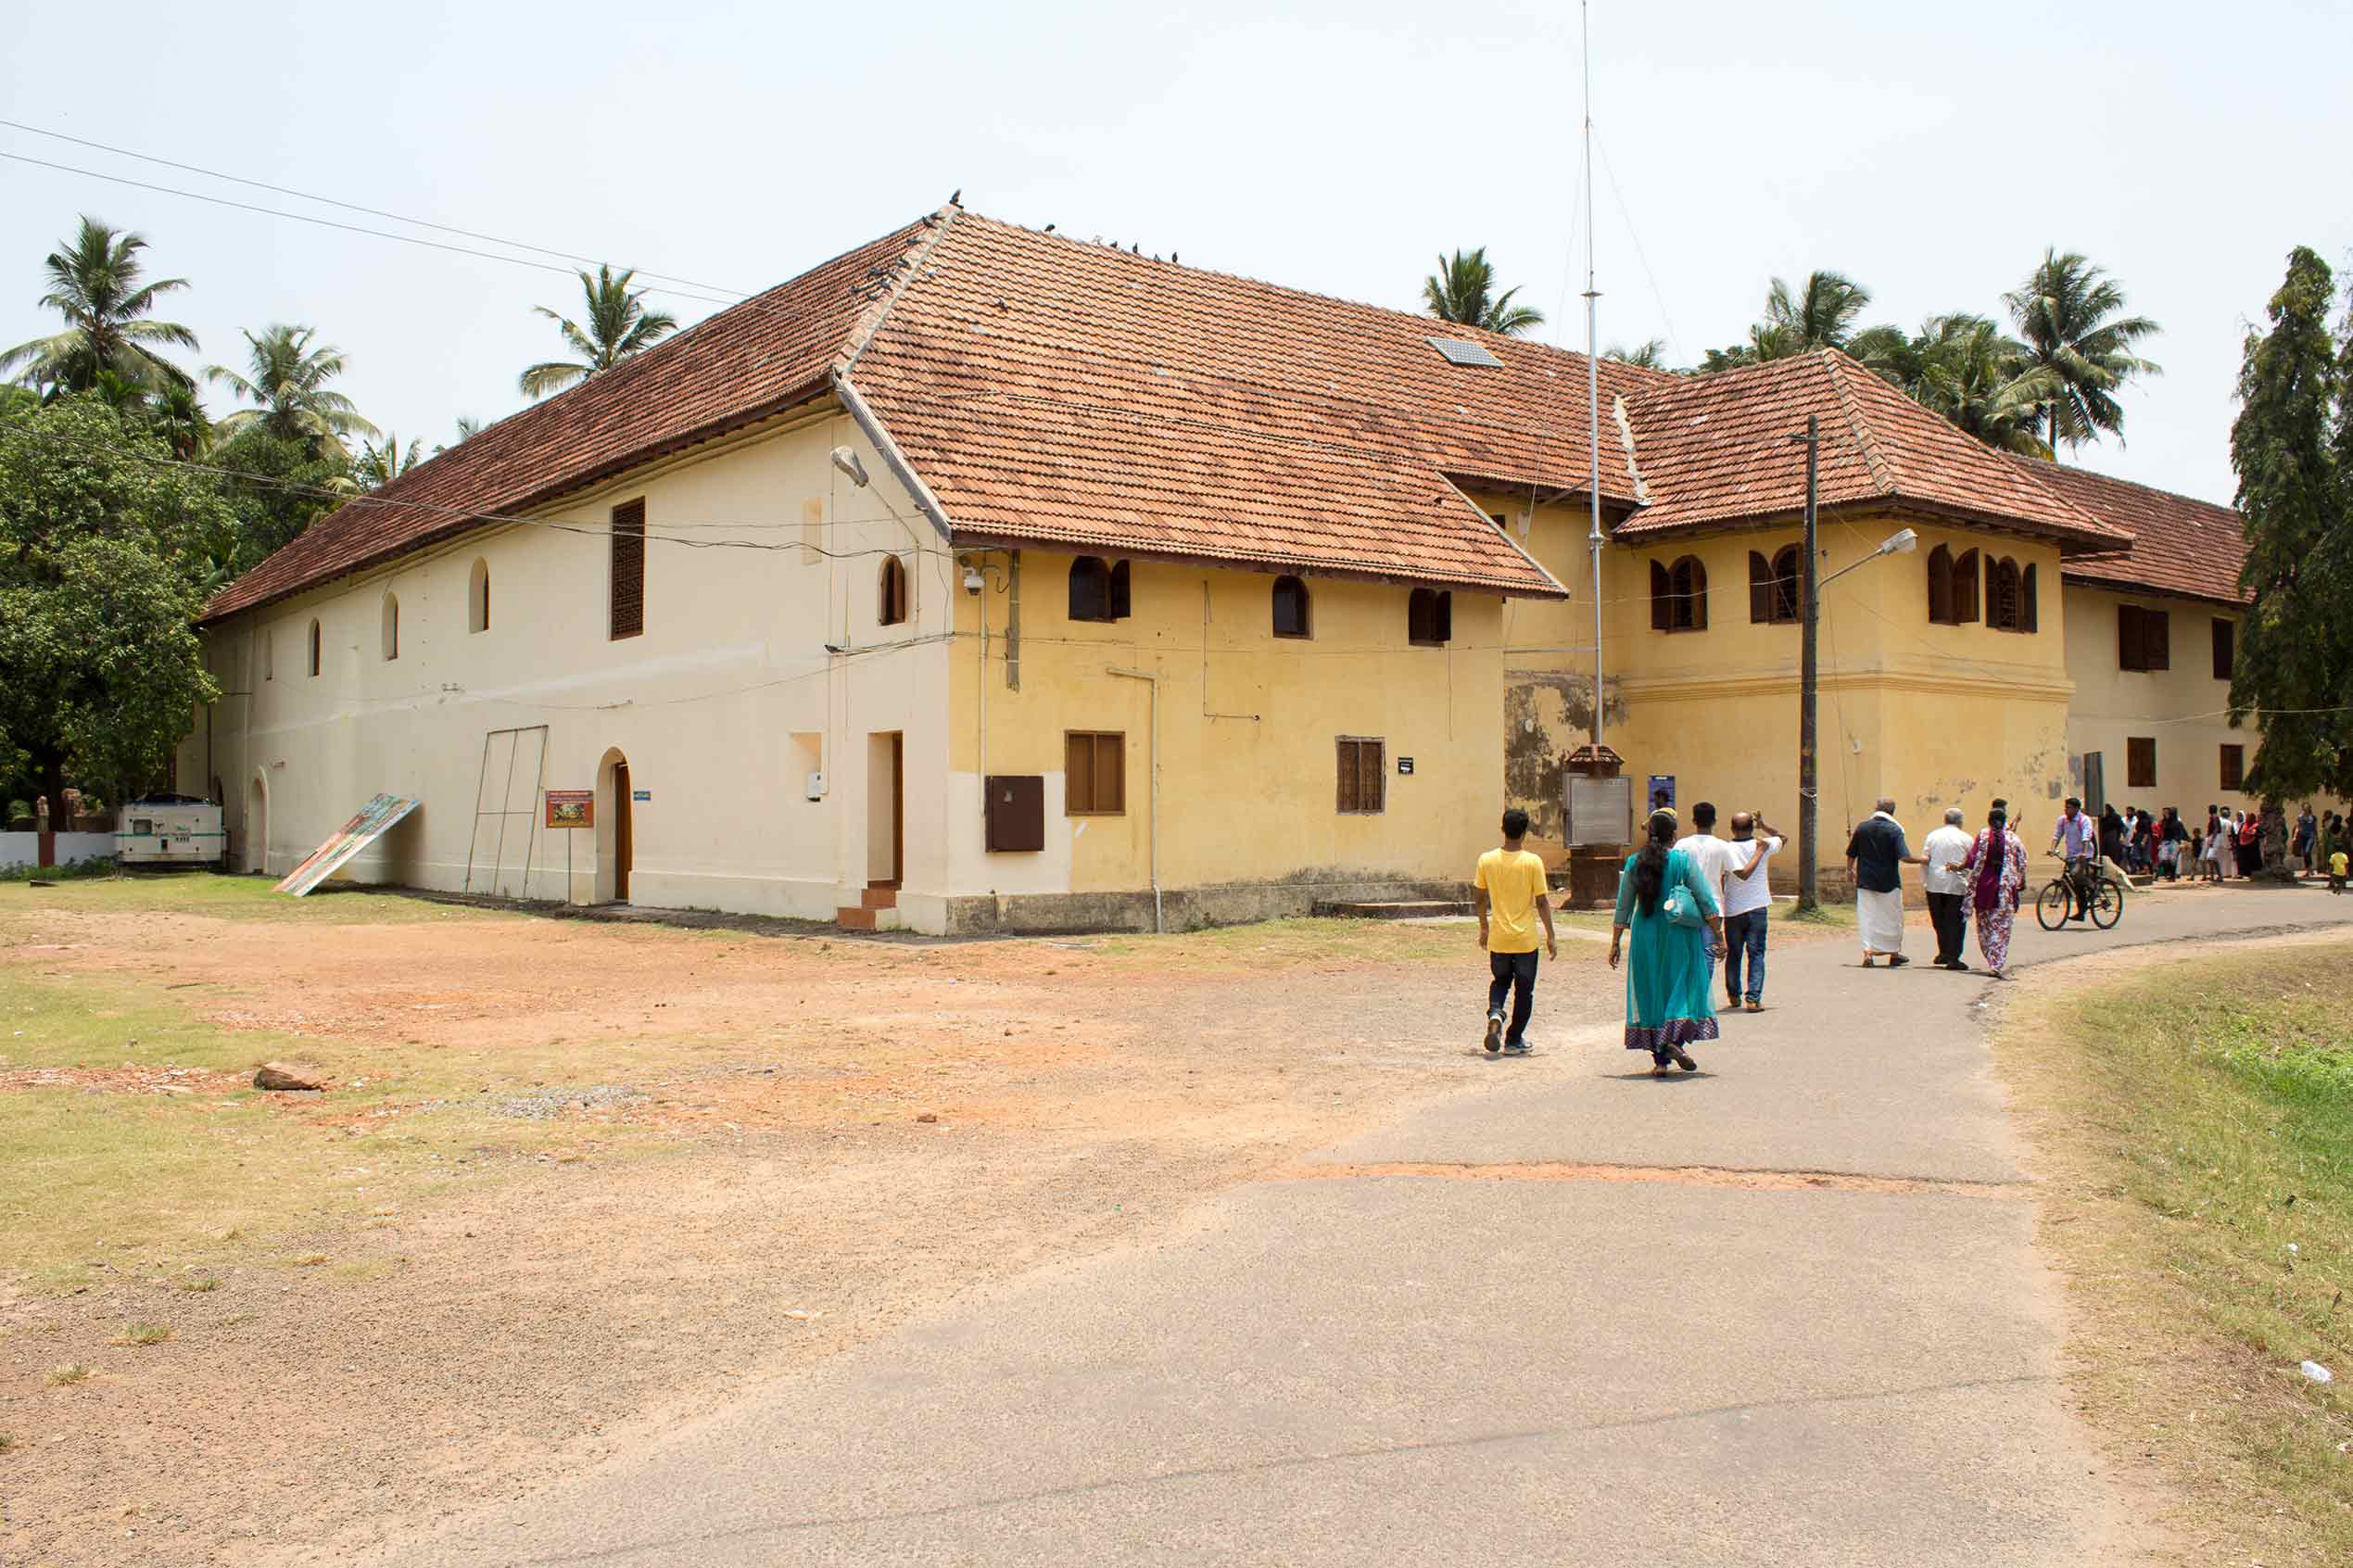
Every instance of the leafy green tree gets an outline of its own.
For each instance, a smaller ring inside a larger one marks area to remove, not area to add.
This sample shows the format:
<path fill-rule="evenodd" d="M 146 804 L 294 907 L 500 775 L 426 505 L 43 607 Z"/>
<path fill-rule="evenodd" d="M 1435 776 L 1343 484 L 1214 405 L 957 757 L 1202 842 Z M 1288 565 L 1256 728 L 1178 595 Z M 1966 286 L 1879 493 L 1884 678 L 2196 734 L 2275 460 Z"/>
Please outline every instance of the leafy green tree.
<path fill-rule="evenodd" d="M 633 269 L 615 275 L 608 266 L 601 266 L 593 278 L 584 270 L 578 274 L 585 297 L 585 327 L 549 307 L 534 307 L 537 312 L 557 322 L 563 339 L 579 360 L 544 361 L 527 368 L 518 378 L 520 391 L 536 398 L 567 388 L 653 345 L 677 328 L 674 316 L 644 308 L 642 291 L 630 291 Z"/>
<path fill-rule="evenodd" d="M 2034 362 L 2024 345 L 2004 335 L 1993 322 L 1973 314 L 1958 312 L 1929 317 L 1916 335 L 1891 325 L 1876 325 L 1853 335 L 1846 348 L 1856 360 L 1987 445 L 2007 451 L 2048 457 L 2048 449 L 2035 433 L 2039 412 L 2052 384 L 2049 371 Z"/>
<path fill-rule="evenodd" d="M 307 440 L 282 438 L 257 423 L 235 431 L 213 447 L 208 462 L 247 477 L 223 479 L 223 487 L 234 502 L 238 521 L 234 539 L 219 564 L 222 583 L 248 570 L 358 491 L 350 458 L 338 442 L 315 450 Z"/>
<path fill-rule="evenodd" d="M 1798 356 L 1827 348 L 1845 348 L 1856 332 L 1855 322 L 1873 298 L 1869 290 L 1836 271 L 1815 271 L 1795 292 L 1782 278 L 1771 280 L 1764 318 L 1751 327 L 1748 343 L 1707 351 L 1699 369 L 1707 373 Z"/>
<path fill-rule="evenodd" d="M 2161 374 L 2161 367 L 2133 352 L 2135 345 L 2161 330 L 2149 317 L 2124 314 L 2126 300 L 2120 288 L 2106 272 L 2079 253 L 2059 253 L 2053 247 L 2020 287 L 2003 296 L 2019 335 L 2036 362 L 2050 373 L 2053 385 L 2038 420 L 2038 432 L 2054 450 L 2062 443 L 2073 449 L 2107 433 L 2121 438 L 2123 411 L 2112 395 L 2133 376 Z"/>
<path fill-rule="evenodd" d="M 424 461 L 422 439 L 411 439 L 404 452 L 395 434 L 388 434 L 381 446 L 372 441 L 364 444 L 353 465 L 352 477 L 359 486 L 371 490 L 383 488 Z"/>
<path fill-rule="evenodd" d="M 2292 250 L 2284 281 L 2269 304 L 2269 331 L 2250 334 L 2245 345 L 2231 448 L 2248 551 L 2240 585 L 2254 597 L 2239 633 L 2231 695 L 2233 724 L 2255 714 L 2261 737 L 2247 787 L 2271 802 L 2319 792 L 2353 796 L 2353 715 L 2341 711 L 2353 696 L 2353 409 L 2348 409 L 2348 386 L 2353 385 L 2353 317 L 2347 317 L 2342 342 L 2332 339 L 2328 321 L 2335 284 L 2328 265 L 2309 247 Z"/>
<path fill-rule="evenodd" d="M 205 368 L 207 378 L 227 386 L 235 397 L 257 407 L 236 411 L 218 422 L 224 434 L 258 426 L 277 439 L 301 441 L 318 457 L 331 447 L 342 451 L 345 436 L 374 436 L 377 429 L 359 414 L 352 399 L 327 386 L 348 368 L 343 353 L 330 345 L 314 343 L 314 328 L 272 322 L 259 335 L 243 333 L 249 346 L 247 376 L 216 364 Z"/>
<path fill-rule="evenodd" d="M 1436 319 L 1515 336 L 1541 324 L 1545 318 L 1535 307 L 1512 304 L 1518 287 L 1495 295 L 1493 270 L 1483 247 L 1437 257 L 1439 272 L 1424 279 L 1424 307 Z"/>
<path fill-rule="evenodd" d="M 50 287 L 38 303 L 66 317 L 67 329 L 51 336 L 34 339 L 0 353 L 0 373 L 19 369 L 28 385 L 51 386 L 67 393 L 89 390 L 104 372 L 142 388 L 190 381 L 186 373 L 156 352 L 158 345 L 197 348 L 196 335 L 184 325 L 149 319 L 162 295 L 188 287 L 186 280 L 173 277 L 147 282 L 139 258 L 148 243 L 140 235 L 114 230 L 85 215 L 76 235 L 44 259 Z"/>
<path fill-rule="evenodd" d="M 54 805 L 70 779 L 119 800 L 155 781 L 195 710 L 220 693 L 206 669 L 193 624 L 213 561 L 228 550 L 237 521 L 211 477 L 159 462 L 169 451 L 136 418 L 127 421 L 96 397 L 84 394 L 0 417 L 0 753 L 20 750 Z"/>

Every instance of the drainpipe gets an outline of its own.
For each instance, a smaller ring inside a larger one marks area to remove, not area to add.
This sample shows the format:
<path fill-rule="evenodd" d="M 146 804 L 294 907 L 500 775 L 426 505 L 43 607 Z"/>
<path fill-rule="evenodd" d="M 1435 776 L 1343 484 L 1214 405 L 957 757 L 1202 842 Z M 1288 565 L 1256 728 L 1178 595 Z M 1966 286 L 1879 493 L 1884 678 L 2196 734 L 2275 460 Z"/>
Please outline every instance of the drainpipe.
<path fill-rule="evenodd" d="M 1151 693 L 1150 729 L 1151 733 L 1149 809 L 1150 877 L 1155 908 L 1155 934 L 1165 934 L 1161 889 L 1158 869 L 1158 689 L 1161 678 L 1158 674 L 1107 666 L 1107 673 L 1114 677 L 1142 680 L 1149 685 Z"/>

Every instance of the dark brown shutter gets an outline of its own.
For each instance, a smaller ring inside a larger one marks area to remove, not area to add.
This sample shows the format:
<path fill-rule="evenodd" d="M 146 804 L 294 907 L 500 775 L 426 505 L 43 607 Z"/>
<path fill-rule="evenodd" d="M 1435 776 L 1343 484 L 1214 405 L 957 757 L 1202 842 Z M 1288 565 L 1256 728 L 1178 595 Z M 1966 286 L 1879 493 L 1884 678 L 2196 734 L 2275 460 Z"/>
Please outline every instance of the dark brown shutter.
<path fill-rule="evenodd" d="M 1708 625 L 1707 584 L 1705 566 L 1696 558 L 1687 558 L 1689 569 L 1686 590 L 1689 602 L 1689 624 L 1693 630 L 1705 630 Z"/>
<path fill-rule="evenodd" d="M 642 498 L 621 504 L 612 509 L 610 526 L 610 638 L 616 639 L 642 634 L 644 622 L 645 509 Z"/>
<path fill-rule="evenodd" d="M 1354 741 L 1343 739 L 1336 741 L 1336 781 L 1335 810 L 1344 814 L 1357 811 L 1358 787 L 1357 763 Z"/>
<path fill-rule="evenodd" d="M 1095 810 L 1119 814 L 1124 811 L 1124 733 L 1098 735 L 1094 739 L 1094 752 Z"/>
<path fill-rule="evenodd" d="M 2154 738 L 2128 737 L 2128 787 L 2136 789 L 2156 788 L 2156 741 Z"/>
<path fill-rule="evenodd" d="M 1982 565 L 1980 552 L 1973 549 L 1963 553 L 1955 562 L 1952 578 L 1951 602 L 1954 625 L 1977 624 L 1980 616 Z"/>
<path fill-rule="evenodd" d="M 2019 628 L 2028 634 L 2039 631 L 2039 614 L 2037 601 L 2037 567 L 2030 563 L 2023 569 L 2019 592 Z"/>
<path fill-rule="evenodd" d="M 1379 813 L 1384 809 L 1385 778 L 1385 746 L 1380 740 L 1364 740 L 1357 743 L 1359 773 L 1358 801 L 1360 812 Z"/>
<path fill-rule="evenodd" d="M 2220 748 L 2220 785 L 2224 790 L 2240 790 L 2245 783 L 2244 766 L 2244 748 L 2237 744 L 2224 744 Z"/>
<path fill-rule="evenodd" d="M 1929 607 L 1929 619 L 1935 624 L 1952 624 L 1955 621 L 1953 563 L 1949 548 L 1941 544 L 1931 551 L 1927 563 Z"/>
<path fill-rule="evenodd" d="M 1750 607 L 1752 624 L 1771 622 L 1774 618 L 1774 574 L 1765 556 L 1760 551 L 1749 551 Z"/>
<path fill-rule="evenodd" d="M 1441 643 L 1451 642 L 1451 596 L 1450 591 L 1440 591 L 1436 596 L 1436 617 L 1435 621 L 1436 639 Z"/>
<path fill-rule="evenodd" d="M 1093 799 L 1094 776 L 1092 737 L 1073 732 L 1066 737 L 1066 813 L 1084 813 L 1094 811 Z"/>
<path fill-rule="evenodd" d="M 2145 669 L 2138 606 L 2120 604 L 2118 609 L 2119 666 L 2121 671 L 2134 671 Z"/>
<path fill-rule="evenodd" d="M 1111 568 L 1109 581 L 1109 615 L 1114 620 L 1127 618 L 1132 614 L 1130 563 L 1122 560 Z"/>
<path fill-rule="evenodd" d="M 2162 611 L 2144 611 L 2143 617 L 2146 659 L 2145 668 L 2154 671 L 2170 670 L 2170 613 Z"/>
<path fill-rule="evenodd" d="M 1672 581 L 1666 567 L 1655 559 L 1651 563 L 1651 629 L 1665 631 L 1673 628 Z"/>
<path fill-rule="evenodd" d="M 2218 617 L 2212 620 L 2212 678 L 2228 681 L 2233 678 L 2234 667 L 2234 622 Z"/>

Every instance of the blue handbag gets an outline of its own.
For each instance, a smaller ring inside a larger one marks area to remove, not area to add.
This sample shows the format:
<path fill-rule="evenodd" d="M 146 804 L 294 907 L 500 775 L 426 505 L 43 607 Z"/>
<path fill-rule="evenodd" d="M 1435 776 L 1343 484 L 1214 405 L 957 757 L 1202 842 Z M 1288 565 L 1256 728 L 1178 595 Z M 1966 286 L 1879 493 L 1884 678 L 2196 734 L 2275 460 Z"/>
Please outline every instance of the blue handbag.
<path fill-rule="evenodd" d="M 1670 924 L 1685 928 L 1697 928 L 1705 923 L 1695 898 L 1688 887 L 1678 884 L 1668 891 L 1663 902 L 1663 912 Z"/>

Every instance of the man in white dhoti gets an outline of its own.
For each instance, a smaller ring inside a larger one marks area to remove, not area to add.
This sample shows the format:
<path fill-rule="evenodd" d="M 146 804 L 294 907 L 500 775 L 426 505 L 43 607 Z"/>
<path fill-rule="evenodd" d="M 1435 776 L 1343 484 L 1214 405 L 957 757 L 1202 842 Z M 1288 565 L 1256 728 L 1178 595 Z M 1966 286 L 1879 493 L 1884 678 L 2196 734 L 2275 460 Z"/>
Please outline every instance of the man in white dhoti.
<path fill-rule="evenodd" d="M 1890 968 L 1910 963 L 1903 954 L 1904 913 L 1901 866 L 1927 864 L 1926 857 L 1910 854 L 1904 830 L 1892 815 L 1896 803 L 1892 798 L 1881 797 L 1872 816 L 1854 828 L 1847 852 L 1848 873 L 1856 890 L 1858 927 L 1863 951 L 1863 967 L 1872 967 L 1876 957 L 1886 955 Z"/>

